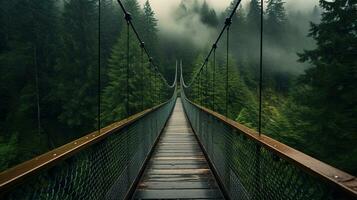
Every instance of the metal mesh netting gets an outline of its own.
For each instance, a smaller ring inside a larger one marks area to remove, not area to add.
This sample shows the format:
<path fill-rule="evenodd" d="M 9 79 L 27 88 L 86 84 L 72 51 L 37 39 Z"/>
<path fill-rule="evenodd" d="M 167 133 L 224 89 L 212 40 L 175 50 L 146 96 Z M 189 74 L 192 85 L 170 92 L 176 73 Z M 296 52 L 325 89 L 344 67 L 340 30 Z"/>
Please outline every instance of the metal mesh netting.
<path fill-rule="evenodd" d="M 254 199 L 275 200 L 286 200 L 290 199 L 295 200 L 299 199 L 304 200 L 313 200 L 318 199 L 322 200 L 337 199 L 349 199 L 352 197 L 346 197 L 332 186 L 320 179 L 306 172 L 296 165 L 279 156 L 275 153 L 265 148 L 253 140 L 242 134 L 237 130 L 227 125 L 214 116 L 200 109 L 191 103 L 185 98 L 185 93 L 181 93 L 184 108 L 187 116 L 194 130 L 207 153 L 226 191 L 231 199 L 244 200 Z"/>
<path fill-rule="evenodd" d="M 155 111 L 148 114 L 132 124 L 112 134 L 101 141 L 81 151 L 68 159 L 28 180 L 8 194 L 4 199 L 39 199 L 64 200 L 71 199 L 75 200 L 80 199 L 123 199 L 134 182 L 144 162 L 166 122 L 175 104 L 176 98 L 175 94 L 170 101 Z"/>

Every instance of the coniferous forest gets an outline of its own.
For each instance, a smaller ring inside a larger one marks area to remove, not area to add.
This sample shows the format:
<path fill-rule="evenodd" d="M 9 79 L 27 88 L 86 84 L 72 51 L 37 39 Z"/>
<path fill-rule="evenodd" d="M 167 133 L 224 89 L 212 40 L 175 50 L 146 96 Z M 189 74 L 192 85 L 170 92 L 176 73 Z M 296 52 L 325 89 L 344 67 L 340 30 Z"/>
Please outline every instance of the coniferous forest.
<path fill-rule="evenodd" d="M 0 171 L 4 170 L 119 120 L 165 101 L 170 95 L 158 95 L 165 89 L 160 79 L 155 82 L 157 92 L 153 92 L 153 83 L 148 80 L 155 74 L 150 68 L 148 60 L 141 62 L 141 49 L 132 31 L 130 35 L 131 62 L 130 81 L 126 83 L 126 37 L 127 25 L 117 2 L 110 0 L 75 0 L 33 0 L 29 1 L 11 0 L 0 0 Z M 262 126 L 264 134 L 349 173 L 357 176 L 357 8 L 355 0 L 340 0 L 332 1 L 320 0 L 318 4 L 303 12 L 287 9 L 285 0 L 265 0 L 264 31 L 263 111 Z M 173 80 L 176 60 L 182 60 L 184 77 L 187 83 L 201 65 L 225 19 L 237 1 L 233 0 L 225 10 L 220 10 L 204 0 L 182 0 L 173 10 L 169 24 L 159 25 L 168 21 L 159 18 L 149 1 L 123 0 L 124 5 L 133 17 L 133 22 L 163 75 L 169 80 Z M 218 43 L 216 65 L 216 81 L 213 86 L 209 75 L 203 77 L 203 91 L 207 92 L 203 105 L 251 128 L 257 129 L 259 102 L 259 74 L 260 0 L 245 0 L 233 17 L 234 22 L 230 28 L 231 39 L 229 49 L 229 109 L 225 110 L 225 98 L 226 42 Z M 127 84 L 131 91 L 143 91 L 145 98 L 137 92 L 130 93 L 130 112 L 126 111 L 124 99 Z M 207 74 L 212 74 L 213 60 L 209 60 Z M 193 92 L 188 97 L 199 103 L 199 97 Z M 213 95 L 217 98 L 213 101 L 208 97 Z"/>

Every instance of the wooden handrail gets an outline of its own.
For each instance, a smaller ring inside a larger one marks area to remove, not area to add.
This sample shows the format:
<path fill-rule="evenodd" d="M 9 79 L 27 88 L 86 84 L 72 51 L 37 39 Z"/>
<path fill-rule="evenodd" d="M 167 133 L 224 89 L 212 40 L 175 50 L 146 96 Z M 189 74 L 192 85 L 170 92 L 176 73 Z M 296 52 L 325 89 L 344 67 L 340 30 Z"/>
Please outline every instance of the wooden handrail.
<path fill-rule="evenodd" d="M 16 166 L 6 170 L 0 173 L 0 196 L 7 191 L 17 185 L 22 183 L 26 179 L 36 174 L 45 169 L 47 169 L 56 165 L 60 162 L 97 143 L 106 138 L 117 131 L 126 127 L 142 118 L 147 115 L 155 111 L 165 105 L 171 101 L 171 99 L 163 103 L 154 107 L 138 113 L 120 121 L 116 122 L 97 131 L 92 132 L 82 137 L 64 145 L 41 155 L 30 160 L 24 162 Z"/>
<path fill-rule="evenodd" d="M 209 109 L 199 105 L 191 101 L 184 97 L 187 101 L 196 107 L 205 112 L 213 116 L 227 125 L 235 129 L 240 133 L 244 135 L 261 145 L 268 150 L 272 151 L 282 158 L 297 166 L 306 172 L 315 176 L 338 188 L 339 188 L 356 198 L 357 198 L 357 178 L 343 171 L 333 167 L 286 145 L 263 134 L 259 136 L 258 132 L 245 126 L 222 115 Z"/>

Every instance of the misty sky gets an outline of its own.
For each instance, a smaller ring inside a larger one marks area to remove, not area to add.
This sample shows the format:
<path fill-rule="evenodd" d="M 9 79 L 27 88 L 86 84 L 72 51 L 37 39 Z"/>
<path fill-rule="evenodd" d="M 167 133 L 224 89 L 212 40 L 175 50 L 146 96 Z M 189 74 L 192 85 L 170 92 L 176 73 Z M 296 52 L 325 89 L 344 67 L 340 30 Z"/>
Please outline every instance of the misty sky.
<path fill-rule="evenodd" d="M 150 2 L 158 18 L 161 19 L 164 17 L 168 17 L 174 8 L 178 6 L 181 1 L 182 0 L 150 0 Z M 286 5 L 287 9 L 294 10 L 299 10 L 303 12 L 307 10 L 312 10 L 313 6 L 318 4 L 318 0 L 286 0 Z M 230 4 L 231 0 L 206 0 L 210 5 L 218 11 L 221 11 L 225 9 Z M 242 0 L 243 5 L 247 4 L 248 0 Z M 139 0 L 139 2 L 143 4 L 146 0 Z M 204 0 L 200 0 L 198 1 L 202 1 Z"/>
<path fill-rule="evenodd" d="M 158 25 L 161 33 L 168 34 L 179 34 L 177 35 L 183 34 L 183 27 L 175 22 L 172 17 L 172 12 L 177 8 L 181 1 L 182 0 L 149 0 L 152 7 L 155 13 L 156 18 L 159 20 Z M 318 0 L 286 0 L 286 8 L 289 10 L 298 10 L 302 12 L 310 12 L 313 8 L 314 5 L 318 5 Z M 218 12 L 222 11 L 227 8 L 232 0 L 206 0 L 209 4 L 211 6 Z M 242 0 L 242 6 L 247 5 L 250 0 Z M 147 0 L 138 0 L 143 5 Z M 198 27 L 201 28 L 205 31 L 205 27 Z M 199 2 L 203 2 L 205 0 L 198 0 Z M 197 42 L 200 43 L 199 39 Z M 194 21 L 198 19 L 193 19 Z M 208 34 L 207 37 L 202 38 L 208 38 Z M 187 0 L 185 1 L 191 1 Z"/>
<path fill-rule="evenodd" d="M 207 26 L 202 23 L 198 14 L 186 16 L 178 22 L 173 15 L 172 15 L 179 5 L 182 0 L 149 0 L 152 7 L 158 20 L 159 33 L 162 36 L 178 39 L 185 39 L 184 41 L 188 41 L 196 47 L 203 49 L 212 43 L 217 36 L 217 30 Z M 280 69 L 278 70 L 290 71 L 296 73 L 301 73 L 305 68 L 295 66 L 302 64 L 295 61 L 298 59 L 296 52 L 287 52 L 281 49 L 274 49 L 266 47 L 266 52 L 272 57 L 280 58 L 284 57 L 287 64 L 282 65 L 288 69 Z M 315 5 L 318 5 L 318 0 L 286 0 L 286 4 L 285 6 L 288 11 L 299 11 L 302 13 L 310 13 L 313 9 Z M 211 7 L 215 9 L 218 14 L 227 8 L 232 0 L 206 0 Z M 242 5 L 245 7 L 251 0 L 242 0 Z M 140 4 L 144 4 L 147 0 L 139 0 Z M 195 0 L 184 0 L 188 3 Z M 306 25 L 307 27 L 310 21 L 306 21 Z M 205 0 L 198 0 L 198 2 L 202 2 Z M 221 22 L 222 26 L 225 22 Z M 306 33 L 306 35 L 308 30 L 306 27 Z"/>

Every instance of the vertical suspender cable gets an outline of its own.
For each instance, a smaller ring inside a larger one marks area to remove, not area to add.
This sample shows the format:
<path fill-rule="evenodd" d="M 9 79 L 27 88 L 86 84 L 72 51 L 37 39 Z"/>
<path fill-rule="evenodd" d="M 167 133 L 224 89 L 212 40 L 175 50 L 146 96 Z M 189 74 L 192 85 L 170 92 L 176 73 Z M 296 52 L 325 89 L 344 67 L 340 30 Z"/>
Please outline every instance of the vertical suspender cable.
<path fill-rule="evenodd" d="M 227 26 L 227 36 L 226 43 L 227 41 L 226 48 L 227 48 L 226 51 L 226 99 L 225 116 L 228 118 L 229 94 L 229 62 L 229 34 L 230 30 L 231 20 L 230 18 L 227 18 L 225 23 Z"/>
<path fill-rule="evenodd" d="M 149 69 L 150 83 L 150 90 L 151 98 L 150 103 L 153 104 L 149 106 L 153 106 L 154 104 L 154 89 L 153 84 L 154 86 L 153 81 L 153 76 L 152 67 L 153 69 L 152 62 L 152 58 L 150 58 L 149 61 L 150 65 Z"/>
<path fill-rule="evenodd" d="M 144 42 L 141 42 L 140 46 L 141 48 L 141 93 L 142 91 L 141 98 L 141 110 L 144 110 L 144 92 L 145 94 L 144 87 L 144 75 L 145 77 L 144 68 L 144 56 L 143 58 L 144 54 L 143 55 L 144 51 Z"/>
<path fill-rule="evenodd" d="M 260 137 L 262 130 L 262 97 L 263 77 L 263 36 L 264 12 L 264 0 L 261 0 L 261 5 L 260 22 L 260 61 L 259 88 L 259 112 L 258 131 Z M 256 151 L 256 184 L 257 190 L 255 199 L 259 199 L 258 200 L 262 199 L 261 196 L 262 183 L 261 176 L 261 146 L 257 144 Z"/>
<path fill-rule="evenodd" d="M 97 70 L 98 75 L 97 80 L 98 78 L 97 95 L 97 104 L 98 102 L 97 109 L 97 128 L 100 135 L 101 122 L 101 118 L 100 116 L 101 110 L 101 72 L 101 31 L 100 33 L 101 27 L 101 0 L 99 0 L 98 3 L 98 72 Z"/>
<path fill-rule="evenodd" d="M 202 81 L 202 69 L 199 73 L 199 82 L 200 88 L 199 86 L 200 90 L 200 104 L 202 107 L 203 101 L 203 96 Z"/>
<path fill-rule="evenodd" d="M 158 86 L 157 77 L 157 73 L 155 73 L 155 80 L 154 78 L 155 82 L 155 103 L 158 104 Z"/>
<path fill-rule="evenodd" d="M 262 97 L 263 79 L 263 27 L 263 15 L 264 10 L 263 5 L 264 7 L 264 2 L 265 1 L 261 0 L 261 14 L 260 19 L 261 17 L 260 32 L 260 69 L 259 88 L 259 114 L 258 129 L 259 135 L 261 135 L 262 129 Z"/>
<path fill-rule="evenodd" d="M 34 46 L 34 56 L 35 74 L 35 82 L 36 94 L 36 98 L 37 116 L 37 126 L 38 136 L 42 135 L 41 134 L 41 112 L 40 101 L 39 78 L 39 73 L 37 59 L 37 49 L 35 44 Z"/>
<path fill-rule="evenodd" d="M 129 83 L 129 77 L 130 57 L 130 25 L 131 15 L 128 13 L 126 13 L 125 16 L 125 18 L 127 22 L 127 56 L 127 61 L 126 78 L 126 112 L 128 117 L 130 115 L 129 100 L 129 92 L 130 88 Z"/>
<path fill-rule="evenodd" d="M 209 85 L 208 72 L 208 66 L 209 68 L 208 62 L 208 58 L 206 61 L 206 70 L 205 75 L 206 73 L 205 82 L 205 106 L 209 107 L 208 106 L 208 93 L 209 87 L 208 83 Z"/>
<path fill-rule="evenodd" d="M 212 91 L 213 89 L 212 102 L 212 106 L 214 112 L 215 110 L 215 84 L 216 86 L 215 82 L 216 68 L 216 50 L 217 46 L 215 43 L 213 46 L 214 50 L 213 51 L 213 86 Z"/>

